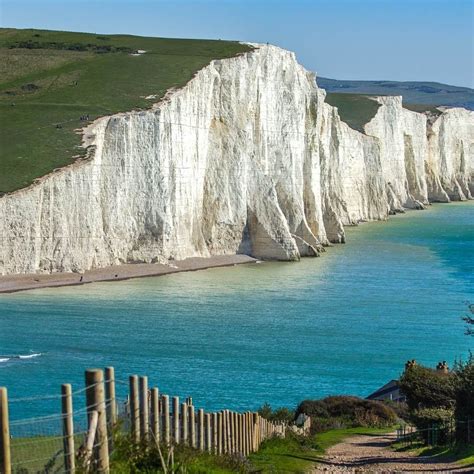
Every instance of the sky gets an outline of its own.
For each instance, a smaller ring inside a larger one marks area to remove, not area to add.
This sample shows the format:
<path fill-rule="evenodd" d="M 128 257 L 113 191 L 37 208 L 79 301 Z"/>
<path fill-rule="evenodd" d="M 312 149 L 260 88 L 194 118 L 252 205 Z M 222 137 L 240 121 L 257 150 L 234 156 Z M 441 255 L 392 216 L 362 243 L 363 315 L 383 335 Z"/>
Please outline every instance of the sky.
<path fill-rule="evenodd" d="M 109 34 L 124 33 L 147 36 L 225 39 L 270 43 L 294 51 L 302 65 L 321 76 L 342 79 L 354 79 L 435 81 L 461 86 L 474 87 L 474 0 L 221 0 L 0 0 L 0 26 L 7 27 L 55 29 Z"/>

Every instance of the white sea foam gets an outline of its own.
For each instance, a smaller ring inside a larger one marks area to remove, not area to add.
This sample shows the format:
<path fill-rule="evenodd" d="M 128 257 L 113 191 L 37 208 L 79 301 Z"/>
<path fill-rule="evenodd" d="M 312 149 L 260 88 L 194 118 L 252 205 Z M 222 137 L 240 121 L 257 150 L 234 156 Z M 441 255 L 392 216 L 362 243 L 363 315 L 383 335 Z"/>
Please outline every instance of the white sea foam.
<path fill-rule="evenodd" d="M 32 353 L 30 354 L 9 355 L 8 356 L 4 355 L 5 356 L 0 355 L 0 363 L 2 363 L 7 362 L 11 360 L 15 360 L 30 359 L 38 357 L 42 355 L 42 353 Z"/>
<path fill-rule="evenodd" d="M 34 354 L 24 355 L 19 355 L 18 358 L 21 359 L 28 359 L 38 357 L 42 355 L 41 353 L 32 353 Z"/>

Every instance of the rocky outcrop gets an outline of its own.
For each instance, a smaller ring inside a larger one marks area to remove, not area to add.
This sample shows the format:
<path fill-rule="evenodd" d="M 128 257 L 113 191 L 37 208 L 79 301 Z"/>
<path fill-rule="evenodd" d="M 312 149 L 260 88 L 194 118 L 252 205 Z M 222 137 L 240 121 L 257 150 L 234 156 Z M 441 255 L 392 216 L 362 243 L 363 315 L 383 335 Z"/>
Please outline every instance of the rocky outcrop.
<path fill-rule="evenodd" d="M 85 142 L 90 148 L 90 158 L 50 174 L 32 186 L 0 198 L 0 230 L 2 237 L 1 274 L 36 272 L 76 271 L 128 262 L 163 262 L 197 256 L 245 253 L 264 259 L 294 260 L 319 254 L 326 243 L 344 241 L 344 226 L 368 220 L 384 219 L 392 212 L 425 206 L 428 202 L 471 198 L 474 154 L 474 113 L 461 109 L 447 110 L 431 126 L 424 115 L 402 109 L 401 97 L 378 98 L 381 104 L 375 117 L 366 126 L 366 135 L 356 131 L 340 120 L 337 110 L 324 102 L 325 92 L 317 87 L 314 76 L 297 63 L 293 54 L 272 46 L 262 46 L 240 57 L 215 61 L 201 71 L 182 89 L 171 93 L 151 110 L 119 114 L 99 119 L 85 130 Z"/>

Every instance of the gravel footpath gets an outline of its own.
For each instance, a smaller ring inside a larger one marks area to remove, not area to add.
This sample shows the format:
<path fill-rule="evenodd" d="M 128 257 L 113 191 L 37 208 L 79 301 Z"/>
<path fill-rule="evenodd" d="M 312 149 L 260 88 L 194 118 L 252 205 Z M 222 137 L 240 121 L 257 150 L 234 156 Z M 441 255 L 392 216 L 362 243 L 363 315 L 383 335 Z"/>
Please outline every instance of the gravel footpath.
<path fill-rule="evenodd" d="M 318 466 L 309 472 L 312 474 L 332 472 L 333 473 L 357 473 L 361 472 L 368 473 L 431 472 L 442 473 L 474 473 L 474 467 L 461 467 L 454 463 L 439 462 L 434 458 L 426 456 L 417 457 L 408 452 L 396 452 L 390 448 L 396 437 L 395 433 L 373 436 L 361 435 L 348 438 L 344 441 L 328 449 L 324 458 Z"/>

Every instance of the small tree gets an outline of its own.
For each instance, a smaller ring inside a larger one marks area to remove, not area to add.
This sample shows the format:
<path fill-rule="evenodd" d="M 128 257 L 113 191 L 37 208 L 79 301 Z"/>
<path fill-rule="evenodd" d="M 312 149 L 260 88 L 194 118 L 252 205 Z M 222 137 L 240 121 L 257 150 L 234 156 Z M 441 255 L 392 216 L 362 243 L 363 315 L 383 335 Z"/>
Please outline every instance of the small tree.
<path fill-rule="evenodd" d="M 416 410 L 428 408 L 434 408 L 453 409 L 455 405 L 455 387 L 456 381 L 453 373 L 438 371 L 418 365 L 408 366 L 400 380 L 400 388 L 407 398 L 407 403 L 410 410 Z"/>
<path fill-rule="evenodd" d="M 459 362 L 455 368 L 456 384 L 457 388 L 456 393 L 456 401 L 455 416 L 457 421 L 456 432 L 457 442 L 474 444 L 474 357 L 472 353 L 466 363 Z"/>
<path fill-rule="evenodd" d="M 469 335 L 474 336 L 474 304 L 468 304 L 468 310 L 469 314 L 467 314 L 462 318 L 466 323 L 466 335 Z"/>
<path fill-rule="evenodd" d="M 267 401 L 266 403 L 258 409 L 258 414 L 263 418 L 269 420 L 271 419 L 273 411 L 270 404 Z"/>
<path fill-rule="evenodd" d="M 268 420 L 278 422 L 286 422 L 291 423 L 295 418 L 295 414 L 294 410 L 289 409 L 285 407 L 283 407 L 273 410 L 270 404 L 266 403 L 261 407 L 259 408 L 258 412 L 260 416 Z"/>

